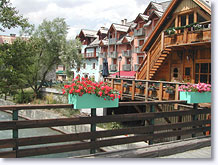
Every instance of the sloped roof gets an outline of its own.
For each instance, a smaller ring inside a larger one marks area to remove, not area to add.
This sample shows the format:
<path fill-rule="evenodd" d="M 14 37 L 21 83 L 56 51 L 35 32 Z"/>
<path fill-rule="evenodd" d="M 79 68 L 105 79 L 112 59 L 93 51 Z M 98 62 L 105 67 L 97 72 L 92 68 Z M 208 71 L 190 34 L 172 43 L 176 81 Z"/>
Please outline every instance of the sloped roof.
<path fill-rule="evenodd" d="M 145 8 L 144 14 L 152 7 L 153 7 L 158 11 L 164 13 L 162 12 L 166 12 L 165 11 L 169 5 L 171 1 L 171 0 L 170 1 L 160 2 L 162 3 L 152 2 L 154 1 L 150 2 L 150 3 L 146 9 Z"/>
<path fill-rule="evenodd" d="M 153 30 L 151 34 L 150 34 L 142 48 L 143 52 L 145 49 L 149 49 L 149 48 L 152 43 L 158 35 L 160 31 L 159 29 L 163 26 L 163 24 L 166 20 L 168 15 L 172 12 L 174 7 L 177 3 L 182 2 L 179 0 L 172 0 L 172 1 L 165 12 L 164 13 L 160 20 L 159 19 L 158 23 Z M 205 4 L 204 0 L 192 0 L 209 14 L 211 15 L 211 9 Z"/>
<path fill-rule="evenodd" d="M 97 33 L 97 34 L 101 33 L 102 34 L 107 34 L 108 30 L 108 28 L 100 28 Z"/>
<path fill-rule="evenodd" d="M 119 24 L 113 23 L 112 25 L 117 31 L 126 32 L 127 32 L 130 26 Z"/>
<path fill-rule="evenodd" d="M 81 31 L 84 35 L 86 37 L 95 37 L 93 38 L 99 37 L 97 35 L 97 31 L 93 30 L 86 29 L 82 29 Z"/>
<path fill-rule="evenodd" d="M 96 47 L 98 47 L 101 41 L 101 40 L 98 39 L 100 38 L 96 38 L 93 42 L 88 45 L 87 48 Z"/>
<path fill-rule="evenodd" d="M 108 38 L 107 37 L 105 38 L 102 40 L 101 40 L 99 44 L 108 45 Z"/>
<path fill-rule="evenodd" d="M 154 14 L 157 15 L 160 19 L 162 17 L 163 13 L 158 11 L 153 11 L 149 17 L 149 20 Z"/>

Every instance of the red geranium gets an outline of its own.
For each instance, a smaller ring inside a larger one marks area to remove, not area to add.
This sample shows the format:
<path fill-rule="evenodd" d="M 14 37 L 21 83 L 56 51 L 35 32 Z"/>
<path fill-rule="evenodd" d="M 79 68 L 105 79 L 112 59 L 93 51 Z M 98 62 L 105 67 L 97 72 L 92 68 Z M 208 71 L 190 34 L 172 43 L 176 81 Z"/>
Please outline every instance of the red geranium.
<path fill-rule="evenodd" d="M 86 78 L 82 78 L 81 80 L 81 82 L 77 76 L 75 79 L 74 78 L 71 85 L 64 85 L 64 89 L 62 89 L 64 95 L 65 93 L 68 94 L 83 96 L 81 95 L 85 94 L 94 94 L 99 97 L 103 97 L 105 101 L 106 100 L 113 100 L 116 98 L 120 98 L 119 92 L 113 91 L 112 87 L 111 87 L 105 82 L 93 82 L 90 80 Z"/>

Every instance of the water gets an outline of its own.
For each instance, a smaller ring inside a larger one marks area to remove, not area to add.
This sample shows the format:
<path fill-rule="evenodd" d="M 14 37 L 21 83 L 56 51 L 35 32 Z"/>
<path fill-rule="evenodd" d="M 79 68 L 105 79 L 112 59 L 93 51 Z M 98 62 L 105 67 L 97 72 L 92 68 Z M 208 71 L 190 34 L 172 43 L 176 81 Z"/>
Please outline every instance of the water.
<path fill-rule="evenodd" d="M 60 135 L 61 133 L 52 129 L 48 128 L 35 128 L 33 129 L 23 129 L 19 130 L 19 137 L 28 137 L 41 136 L 56 135 Z M 88 150 L 80 150 L 82 151 L 78 151 L 63 153 L 54 154 L 35 156 L 31 158 L 64 158 L 77 156 L 84 155 L 88 155 L 90 151 Z M 8 130 L 4 131 L 0 131 L 0 139 L 8 139 L 12 137 L 12 130 Z M 8 121 L 12 120 L 12 115 L 4 112 L 0 111 L 0 121 Z M 65 142 L 67 143 L 62 143 L 41 145 L 33 146 L 36 147 L 43 146 L 56 145 L 69 144 L 76 143 L 78 142 Z M 29 148 L 30 146 L 26 147 L 19 147 L 22 148 Z M 23 120 L 25 119 L 19 118 L 19 120 Z M 0 149 L 0 153 L 2 150 L 4 149 Z"/>

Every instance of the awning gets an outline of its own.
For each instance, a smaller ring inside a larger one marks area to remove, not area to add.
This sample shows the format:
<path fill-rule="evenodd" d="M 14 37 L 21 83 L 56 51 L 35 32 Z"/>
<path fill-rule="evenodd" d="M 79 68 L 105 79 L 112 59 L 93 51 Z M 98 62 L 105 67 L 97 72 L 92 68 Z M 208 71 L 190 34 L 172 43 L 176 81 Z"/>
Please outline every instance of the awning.
<path fill-rule="evenodd" d="M 135 76 L 136 72 L 134 71 L 120 71 L 120 78 L 126 78 L 135 79 Z M 116 76 L 119 77 L 119 72 L 117 72 L 108 76 L 109 77 L 116 78 Z"/>

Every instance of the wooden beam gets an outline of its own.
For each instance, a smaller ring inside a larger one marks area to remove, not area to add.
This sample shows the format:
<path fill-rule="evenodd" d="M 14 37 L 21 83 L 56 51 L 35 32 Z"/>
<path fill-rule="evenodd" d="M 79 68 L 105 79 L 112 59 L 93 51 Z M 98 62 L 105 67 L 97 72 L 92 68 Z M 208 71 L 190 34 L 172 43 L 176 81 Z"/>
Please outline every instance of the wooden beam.
<path fill-rule="evenodd" d="M 162 101 L 163 95 L 163 83 L 160 83 L 159 90 L 159 95 L 158 98 L 159 96 L 159 101 Z"/>
<path fill-rule="evenodd" d="M 177 83 L 175 90 L 175 99 L 176 101 L 179 100 L 179 93 L 178 88 L 179 90 L 179 85 Z M 178 104 L 175 104 L 174 107 L 176 109 L 178 109 Z"/>
<path fill-rule="evenodd" d="M 122 101 L 123 99 L 123 95 L 124 89 L 123 85 L 124 83 L 123 79 L 121 79 L 121 91 L 120 96 Z"/>
<path fill-rule="evenodd" d="M 135 94 L 135 80 L 133 80 L 132 83 L 132 93 L 131 91 L 132 96 L 132 100 L 134 100 Z"/>
<path fill-rule="evenodd" d="M 150 57 L 151 59 L 150 55 L 151 57 L 151 52 L 148 52 L 147 65 L 147 72 L 146 79 L 149 80 L 150 80 L 150 75 L 149 77 L 150 69 Z"/>

